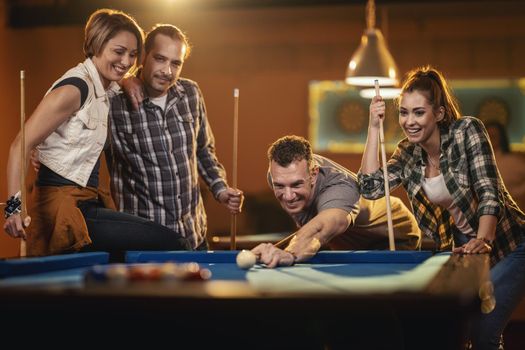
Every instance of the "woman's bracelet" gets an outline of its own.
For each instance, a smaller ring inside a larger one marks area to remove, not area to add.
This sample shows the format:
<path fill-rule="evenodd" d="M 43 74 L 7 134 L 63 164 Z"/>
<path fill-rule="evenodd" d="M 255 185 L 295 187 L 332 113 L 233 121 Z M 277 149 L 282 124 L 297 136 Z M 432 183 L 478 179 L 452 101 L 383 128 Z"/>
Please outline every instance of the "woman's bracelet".
<path fill-rule="evenodd" d="M 20 197 L 20 192 L 17 192 L 15 195 L 10 197 L 6 202 L 6 206 L 4 209 L 5 218 L 7 218 L 14 214 L 20 213 L 22 205 Z"/>

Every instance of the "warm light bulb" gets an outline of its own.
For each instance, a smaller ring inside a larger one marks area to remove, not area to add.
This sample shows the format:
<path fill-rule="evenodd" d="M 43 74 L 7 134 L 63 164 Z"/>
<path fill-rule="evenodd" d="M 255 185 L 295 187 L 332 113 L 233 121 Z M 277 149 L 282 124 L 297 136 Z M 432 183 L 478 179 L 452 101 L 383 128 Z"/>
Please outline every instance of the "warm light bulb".
<path fill-rule="evenodd" d="M 397 98 L 400 94 L 402 89 L 398 88 L 386 87 L 388 88 L 381 88 L 380 91 L 380 96 L 384 99 L 393 99 Z M 375 90 L 374 88 L 371 88 L 367 89 L 362 89 L 359 93 L 362 98 L 371 99 L 376 95 Z"/>

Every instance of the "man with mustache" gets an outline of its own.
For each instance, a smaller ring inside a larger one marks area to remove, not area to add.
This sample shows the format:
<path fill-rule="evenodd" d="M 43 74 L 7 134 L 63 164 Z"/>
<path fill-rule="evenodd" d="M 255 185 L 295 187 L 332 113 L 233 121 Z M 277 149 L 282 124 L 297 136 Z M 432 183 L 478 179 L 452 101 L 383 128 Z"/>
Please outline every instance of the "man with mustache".
<path fill-rule="evenodd" d="M 307 260 L 323 247 L 335 250 L 357 250 L 388 249 L 389 244 L 387 235 L 386 202 L 382 200 L 366 200 L 360 196 L 356 174 L 327 158 L 313 153 L 309 142 L 302 137 L 291 135 L 280 138 L 271 145 L 268 151 L 269 166 L 268 173 L 268 182 L 281 206 L 294 220 L 298 228 L 293 238 L 285 249 L 280 249 L 269 243 L 260 244 L 252 250 L 259 262 L 265 264 L 269 267 L 284 266 Z M 413 215 L 400 199 L 392 196 L 391 203 L 396 249 L 417 249 L 420 245 L 421 234 Z"/>
<path fill-rule="evenodd" d="M 183 64 L 190 52 L 190 46 L 184 33 L 173 25 L 163 24 L 154 27 L 148 34 L 145 41 L 145 55 L 142 68 L 138 76 L 139 82 L 132 78 L 127 90 L 130 94 L 129 98 L 123 93 L 117 94 L 111 98 L 110 120 L 111 136 L 106 156 L 111 177 L 112 194 L 119 210 L 150 219 L 167 227 L 187 238 L 193 249 L 206 249 L 206 216 L 198 180 L 200 175 L 216 199 L 233 213 L 240 212 L 243 199 L 242 192 L 227 185 L 225 170 L 216 157 L 213 134 L 207 120 L 205 104 L 201 91 L 195 82 L 180 77 Z"/>

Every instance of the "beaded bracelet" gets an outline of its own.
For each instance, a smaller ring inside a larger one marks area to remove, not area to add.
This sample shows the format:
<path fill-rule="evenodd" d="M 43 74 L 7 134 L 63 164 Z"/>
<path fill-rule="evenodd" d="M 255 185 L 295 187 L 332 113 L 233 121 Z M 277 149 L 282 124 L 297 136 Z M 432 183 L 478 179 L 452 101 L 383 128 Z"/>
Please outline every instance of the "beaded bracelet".
<path fill-rule="evenodd" d="M 19 194 L 18 192 L 15 196 L 11 196 L 10 199 L 7 200 L 5 209 L 4 210 L 5 214 L 5 218 L 7 218 L 14 214 L 20 213 L 21 211 L 21 207 L 22 205 L 20 197 L 19 199 Z"/>

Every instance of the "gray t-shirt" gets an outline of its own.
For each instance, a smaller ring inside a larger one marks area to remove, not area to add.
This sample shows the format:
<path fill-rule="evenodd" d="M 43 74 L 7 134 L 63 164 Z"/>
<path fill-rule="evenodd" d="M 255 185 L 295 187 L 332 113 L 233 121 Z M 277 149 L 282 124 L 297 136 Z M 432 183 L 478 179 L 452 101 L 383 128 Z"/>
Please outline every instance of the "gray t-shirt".
<path fill-rule="evenodd" d="M 303 212 L 294 217 L 296 223 L 300 226 L 304 225 L 317 215 L 320 211 L 335 208 L 345 210 L 355 218 L 359 212 L 359 189 L 356 175 L 342 166 L 329 159 L 319 155 L 313 155 L 314 164 L 319 167 L 319 172 L 317 176 L 314 198 L 310 206 Z"/>
<path fill-rule="evenodd" d="M 348 229 L 343 233 L 333 238 L 328 244 L 331 249 L 346 250 L 381 249 L 388 249 L 388 239 L 386 205 L 385 198 L 374 200 L 366 200 L 360 196 L 356 174 L 337 163 L 325 157 L 314 154 L 313 159 L 315 165 L 319 167 L 319 171 L 316 182 L 313 201 L 304 211 L 294 216 L 295 223 L 300 227 L 307 223 L 323 210 L 335 208 L 344 210 L 349 213 L 351 222 Z M 391 203 L 396 249 L 414 249 L 419 246 L 421 234 L 414 217 L 410 211 L 399 198 L 391 196 Z"/>

